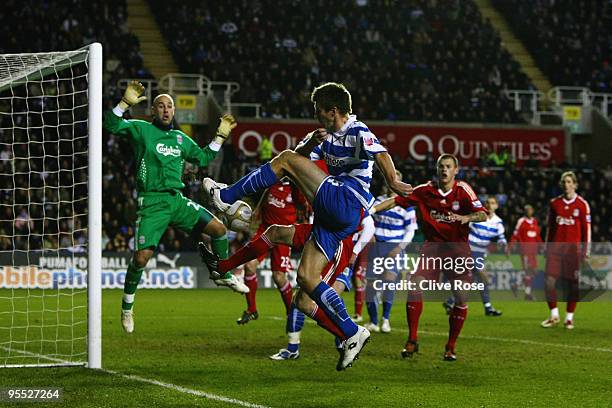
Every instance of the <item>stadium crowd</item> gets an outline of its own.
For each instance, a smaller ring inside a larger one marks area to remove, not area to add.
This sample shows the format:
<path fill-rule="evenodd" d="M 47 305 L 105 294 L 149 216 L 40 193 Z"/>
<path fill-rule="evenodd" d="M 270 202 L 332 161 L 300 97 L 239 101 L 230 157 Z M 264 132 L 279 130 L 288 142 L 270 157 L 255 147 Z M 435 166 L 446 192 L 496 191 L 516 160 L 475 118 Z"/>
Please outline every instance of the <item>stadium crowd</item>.
<path fill-rule="evenodd" d="M 216 80 L 237 80 L 242 85 L 241 100 L 263 102 L 267 117 L 312 117 L 312 107 L 308 99 L 312 86 L 328 79 L 343 80 L 352 91 L 355 106 L 363 119 L 498 122 L 520 121 L 499 93 L 504 87 L 525 88 L 530 84 L 510 55 L 500 47 L 499 37 L 471 1 L 418 0 L 374 2 L 370 0 L 343 0 L 331 15 L 325 1 L 295 2 L 283 8 L 267 0 L 242 1 L 230 6 L 224 2 L 187 0 L 179 5 L 150 0 L 177 60 L 185 71 L 202 73 Z M 150 77 L 143 65 L 137 40 L 126 27 L 126 0 L 78 2 L 44 2 L 7 0 L 0 18 L 1 52 L 71 50 L 98 40 L 104 44 L 105 62 L 104 76 L 105 108 L 111 107 L 122 95 L 115 82 L 122 77 Z M 0 251 L 66 247 L 79 251 L 85 239 L 81 219 L 67 216 L 75 212 L 60 191 L 62 185 L 83 181 L 84 174 L 68 176 L 80 163 L 57 159 L 45 170 L 45 163 L 22 159 L 41 153 L 21 140 L 25 136 L 17 131 L 7 140 L 12 121 L 26 121 L 25 114 L 4 115 L 0 124 L 0 177 L 3 186 L 28 185 L 30 189 L 2 189 L 0 212 Z M 565 165 L 542 168 L 536 160 L 518 168 L 503 152 L 492 152 L 477 168 L 463 169 L 461 176 L 475 186 L 481 198 L 494 193 L 500 204 L 499 213 L 510 235 L 524 204 L 531 203 L 543 224 L 548 200 L 559 193 L 558 178 Z M 110 251 L 130 251 L 137 208 L 132 152 L 119 138 L 105 134 L 103 160 L 103 247 Z M 533 13 L 555 10 L 564 15 L 560 21 L 573 21 L 588 28 L 576 30 L 604 48 L 603 52 L 579 60 L 592 65 L 561 64 L 571 70 L 562 74 L 575 75 L 596 88 L 610 78 L 602 36 L 600 24 L 585 24 L 584 19 L 592 15 L 589 8 L 573 14 L 562 6 L 544 7 L 550 2 L 538 1 L 532 11 L 523 0 L 516 9 L 527 19 Z M 583 158 L 578 165 L 579 191 L 592 205 L 594 241 L 607 241 L 612 235 L 610 220 L 612 169 L 596 170 Z M 407 181 L 415 185 L 432 177 L 433 157 L 419 163 L 409 160 L 396 161 Z M 194 250 L 197 240 L 171 227 L 161 240 L 160 251 Z M 235 163 L 245 159 L 228 144 L 220 167 L 230 183 L 240 176 Z M 186 195 L 198 201 L 199 181 L 204 174 L 189 172 Z M 24 36 L 25 30 L 10 31 L 11 19 L 18 19 L 25 26 L 37 27 L 37 36 Z M 43 182 L 24 179 L 28 170 L 53 173 Z M 552 39 L 543 49 L 562 59 L 567 57 Z M 533 28 L 561 18 L 546 14 L 528 26 Z M 27 203 L 43 202 L 46 196 L 55 197 L 51 209 Z M 59 132 L 46 141 L 54 141 L 73 128 L 58 127 Z M 49 219 L 59 216 L 64 218 L 50 224 Z M 564 26 L 556 21 L 551 27 Z"/>
<path fill-rule="evenodd" d="M 263 103 L 263 117 L 282 118 L 311 118 L 312 114 L 309 96 L 314 85 L 332 80 L 345 83 L 352 93 L 354 104 L 360 107 L 361 119 L 507 123 L 522 121 L 501 93 L 504 88 L 530 88 L 530 83 L 518 64 L 500 44 L 500 38 L 489 22 L 484 20 L 473 1 L 404 0 L 400 1 L 343 0 L 335 3 L 332 9 L 326 1 L 288 1 L 282 7 L 270 0 L 228 2 L 189 0 L 178 4 L 157 0 L 149 0 L 154 12 L 175 59 L 183 72 L 203 74 L 216 81 L 238 81 L 241 89 L 235 100 Z"/>
<path fill-rule="evenodd" d="M 585 86 L 596 92 L 612 92 L 612 7 L 610 0 L 584 0 L 566 1 L 544 0 L 494 0 L 494 5 L 503 13 L 518 37 L 522 40 L 536 60 L 538 64 L 554 85 L 565 86 Z"/>

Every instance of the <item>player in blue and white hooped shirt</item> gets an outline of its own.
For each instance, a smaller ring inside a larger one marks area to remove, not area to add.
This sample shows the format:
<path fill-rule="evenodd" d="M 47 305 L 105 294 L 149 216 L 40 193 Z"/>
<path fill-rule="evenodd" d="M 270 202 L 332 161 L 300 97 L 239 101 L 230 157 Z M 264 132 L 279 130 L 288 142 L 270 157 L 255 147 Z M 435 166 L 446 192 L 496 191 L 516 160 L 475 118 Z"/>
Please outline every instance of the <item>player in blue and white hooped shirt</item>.
<path fill-rule="evenodd" d="M 495 213 L 499 206 L 495 196 L 490 196 L 486 199 L 485 206 L 488 212 L 487 220 L 477 223 L 470 223 L 470 228 L 468 240 L 473 258 L 478 258 L 485 259 L 488 253 L 488 248 L 491 243 L 496 242 L 500 244 L 507 245 L 507 241 L 505 237 L 505 230 L 502 219 Z M 502 312 L 494 308 L 491 302 L 488 286 L 488 278 L 486 277 L 484 269 L 474 269 L 474 277 L 484 283 L 484 290 L 481 291 L 481 296 L 486 316 L 501 316 Z M 451 297 L 443 304 L 446 310 L 452 309 L 455 300 Z M 480 262 L 475 262 L 476 266 Z"/>
<path fill-rule="evenodd" d="M 392 158 L 373 133 L 352 114 L 351 95 L 342 84 L 326 83 L 314 89 L 311 96 L 317 120 L 323 127 L 312 132 L 293 150 L 285 150 L 269 162 L 248 174 L 232 185 L 225 188 L 210 179 L 203 180 L 203 187 L 217 211 L 226 211 L 232 203 L 247 195 L 268 187 L 284 176 L 290 177 L 302 191 L 314 210 L 315 215 L 311 237 L 304 247 L 297 272 L 297 278 L 300 288 L 295 298 L 298 308 L 312 299 L 335 324 L 337 333 L 343 339 L 343 350 L 336 369 L 342 370 L 350 366 L 369 339 L 370 333 L 365 327 L 358 326 L 350 319 L 343 301 L 335 291 L 321 279 L 320 273 L 334 255 L 342 240 L 355 232 L 374 200 L 369 190 L 373 165 L 377 165 L 390 188 L 399 195 L 406 196 L 412 192 L 412 187 L 397 179 Z M 201 250 L 203 261 L 214 271 L 215 258 L 204 246 Z M 310 160 L 323 159 L 329 167 L 329 176 Z"/>
<path fill-rule="evenodd" d="M 405 248 L 413 239 L 415 232 L 418 228 L 417 224 L 415 208 L 411 207 L 406 209 L 400 206 L 371 215 L 375 224 L 375 238 L 376 244 L 372 246 L 368 258 L 381 257 L 394 258 L 397 254 L 401 255 Z M 366 285 L 365 294 L 367 310 L 371 321 L 364 326 L 371 331 L 387 333 L 391 331 L 389 320 L 395 291 L 388 289 L 382 291 L 382 303 L 383 307 L 382 320 L 380 327 L 378 321 L 378 306 L 380 302 L 381 291 L 376 289 L 375 281 L 381 281 L 385 283 L 397 282 L 401 271 L 396 269 L 390 269 L 381 274 L 376 274 L 372 268 L 368 268 L 366 274 Z M 376 198 L 376 204 L 396 195 L 389 192 L 387 187 L 383 186 L 382 195 Z M 402 178 L 401 172 L 397 172 L 398 178 Z"/>

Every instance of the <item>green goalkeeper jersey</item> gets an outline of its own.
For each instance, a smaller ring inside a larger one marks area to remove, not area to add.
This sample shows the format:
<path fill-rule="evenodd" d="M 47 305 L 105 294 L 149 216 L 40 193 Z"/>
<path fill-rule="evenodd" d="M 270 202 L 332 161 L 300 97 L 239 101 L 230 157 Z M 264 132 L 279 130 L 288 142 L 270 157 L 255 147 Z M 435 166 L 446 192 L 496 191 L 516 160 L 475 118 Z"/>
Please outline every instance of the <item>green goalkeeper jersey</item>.
<path fill-rule="evenodd" d="M 163 130 L 152 123 L 141 120 L 127 120 L 120 117 L 112 111 L 108 111 L 105 115 L 103 125 L 106 130 L 116 135 L 127 137 L 134 148 L 137 166 L 137 175 L 136 180 L 138 193 L 161 192 L 178 192 L 184 188 L 182 177 L 185 161 L 203 166 L 207 166 L 216 156 L 220 146 L 207 146 L 201 149 L 195 141 L 180 130 L 173 129 Z"/>

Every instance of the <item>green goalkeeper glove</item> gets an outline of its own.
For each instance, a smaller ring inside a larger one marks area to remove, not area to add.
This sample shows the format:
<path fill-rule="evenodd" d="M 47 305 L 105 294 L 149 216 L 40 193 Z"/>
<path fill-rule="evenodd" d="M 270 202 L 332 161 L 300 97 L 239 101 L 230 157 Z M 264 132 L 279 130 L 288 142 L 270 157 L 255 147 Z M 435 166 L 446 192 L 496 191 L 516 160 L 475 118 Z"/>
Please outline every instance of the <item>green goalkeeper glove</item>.
<path fill-rule="evenodd" d="M 225 114 L 220 118 L 220 122 L 217 129 L 216 136 L 216 141 L 221 144 L 228 138 L 231 132 L 237 125 L 235 118 L 230 114 Z"/>
<path fill-rule="evenodd" d="M 134 80 L 129 83 L 127 87 L 121 100 L 120 105 L 124 110 L 141 102 L 147 99 L 147 97 L 142 95 L 145 89 L 145 87 L 139 82 Z"/>

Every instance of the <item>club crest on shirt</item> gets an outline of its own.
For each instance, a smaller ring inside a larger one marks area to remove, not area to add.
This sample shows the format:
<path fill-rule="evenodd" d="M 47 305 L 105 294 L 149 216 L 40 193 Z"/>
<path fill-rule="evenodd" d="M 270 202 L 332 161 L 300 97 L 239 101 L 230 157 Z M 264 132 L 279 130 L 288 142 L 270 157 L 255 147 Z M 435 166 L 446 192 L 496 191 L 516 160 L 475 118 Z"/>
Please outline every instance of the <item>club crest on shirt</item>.
<path fill-rule="evenodd" d="M 574 209 L 573 214 L 574 217 L 578 217 L 579 215 L 579 209 Z"/>
<path fill-rule="evenodd" d="M 183 140 L 182 135 L 178 134 L 180 135 L 177 135 L 177 142 L 179 145 L 182 144 Z"/>
<path fill-rule="evenodd" d="M 458 211 L 460 207 L 459 202 L 457 201 L 453 201 L 452 206 L 453 211 Z"/>

